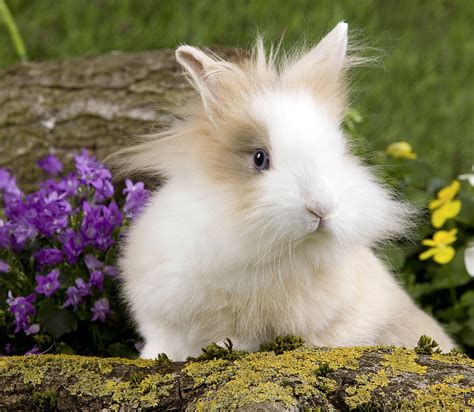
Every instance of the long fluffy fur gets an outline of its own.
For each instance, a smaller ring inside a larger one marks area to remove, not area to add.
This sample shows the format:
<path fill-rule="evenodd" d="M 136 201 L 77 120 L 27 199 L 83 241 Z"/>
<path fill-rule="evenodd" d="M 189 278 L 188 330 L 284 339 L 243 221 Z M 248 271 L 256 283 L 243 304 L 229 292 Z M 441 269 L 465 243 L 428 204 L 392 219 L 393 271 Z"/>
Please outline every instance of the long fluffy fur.
<path fill-rule="evenodd" d="M 266 55 L 262 41 L 258 39 L 252 56 L 236 65 L 188 46 L 179 47 L 177 55 L 199 97 L 180 111 L 178 120 L 170 128 L 118 153 L 114 159 L 124 173 L 141 171 L 166 177 L 166 185 L 154 194 L 143 213 L 131 227 L 124 245 L 120 263 L 125 297 L 145 343 L 142 357 L 154 357 L 162 351 L 179 360 L 197 354 L 205 344 L 230 338 L 242 349 L 254 350 L 263 342 L 281 334 L 301 335 L 309 344 L 331 346 L 385 344 L 414 346 L 420 334 L 432 335 L 446 350 L 454 345 L 437 323 L 414 304 L 370 249 L 378 243 L 405 234 L 412 221 L 413 209 L 381 185 L 368 169 L 350 153 L 340 126 L 347 104 L 347 69 L 361 60 L 347 55 L 347 27 L 341 23 L 313 49 L 288 55 L 277 62 L 276 52 Z M 252 165 L 253 151 L 262 147 L 270 153 L 271 168 L 258 172 Z M 323 219 L 319 221 L 307 208 L 313 208 Z"/>

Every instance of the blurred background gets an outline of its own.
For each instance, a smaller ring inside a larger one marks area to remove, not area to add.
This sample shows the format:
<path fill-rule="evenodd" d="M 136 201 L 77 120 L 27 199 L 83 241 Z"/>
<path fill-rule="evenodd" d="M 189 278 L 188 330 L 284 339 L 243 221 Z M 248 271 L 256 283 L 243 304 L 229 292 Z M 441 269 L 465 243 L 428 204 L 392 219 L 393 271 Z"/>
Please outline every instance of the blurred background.
<path fill-rule="evenodd" d="M 22 81 L 21 60 L 39 61 L 96 55 L 116 50 L 131 52 L 175 47 L 184 43 L 200 46 L 248 48 L 259 31 L 268 42 L 278 42 L 283 36 L 283 47 L 289 49 L 296 44 L 313 44 L 341 20 L 348 21 L 351 36 L 367 47 L 368 53 L 379 58 L 379 64 L 356 70 L 352 87 L 352 105 L 346 123 L 348 134 L 357 142 L 356 149 L 371 164 L 382 170 L 384 179 L 424 211 L 418 230 L 410 241 L 390 245 L 378 251 L 391 265 L 399 280 L 423 308 L 438 318 L 468 354 L 474 355 L 474 172 L 471 168 L 474 162 L 474 2 L 470 0 L 339 0 L 199 0 L 0 0 L 0 11 L 7 4 L 25 45 L 25 51 L 18 50 L 18 41 L 12 41 L 5 14 L 0 12 L 0 84 L 4 73 Z M 16 271 L 14 275 L 30 279 L 24 284 L 8 284 L 14 277 L 0 277 L 0 352 L 11 345 L 10 353 L 22 353 L 33 346 L 38 351 L 52 350 L 57 352 L 136 357 L 136 335 L 130 330 L 121 330 L 125 321 L 108 319 L 107 328 L 90 325 L 90 309 L 68 314 L 59 306 L 41 302 L 38 317 L 42 330 L 33 338 L 14 331 L 13 313 L 6 303 L 7 290 L 13 290 L 14 296 L 26 296 L 35 287 L 31 250 L 26 248 L 23 255 L 0 248 L 0 258 Z M 11 103 L 14 99 L 0 89 L 0 124 L 9 137 L 17 114 L 26 108 L 10 109 L 11 121 L 2 114 L 1 101 Z M 54 126 L 43 122 L 40 130 L 23 134 L 22 138 L 43 141 L 46 150 L 50 150 L 48 136 L 54 132 Z M 80 261 L 73 267 L 62 264 L 61 268 L 87 280 L 87 267 Z M 117 314 L 121 311 L 114 284 L 106 286 L 106 295 Z M 114 252 L 95 253 L 108 264 L 114 264 Z M 61 295 L 73 281 L 72 277 L 62 282 Z M 80 142 L 71 141 L 68 150 L 79 149 Z M 0 154 L 5 151 L 5 140 L 0 142 Z M 9 327 L 2 336 L 2 321 Z M 63 328 L 57 331 L 58 319 L 62 320 Z M 18 147 L 18 135 L 10 138 Z M 77 126 L 71 121 L 71 131 Z"/>
<path fill-rule="evenodd" d="M 239 47 L 248 47 L 259 30 L 270 41 L 277 42 L 283 34 L 285 47 L 304 41 L 311 44 L 341 20 L 347 20 L 353 35 L 366 45 L 379 50 L 376 54 L 381 57 L 381 67 L 359 71 L 353 91 L 354 104 L 365 120 L 360 126 L 360 133 L 366 137 L 370 149 L 381 149 L 394 140 L 407 140 L 432 163 L 436 163 L 440 174 L 446 177 L 470 170 L 474 155 L 473 133 L 474 127 L 474 81 L 474 37 L 473 33 L 474 5 L 471 0 L 386 0 L 382 1 L 368 0 L 291 0 L 178 0 L 88 0 L 6 0 L 24 39 L 29 59 L 36 61 L 102 53 L 113 50 L 138 51 L 161 48 L 173 48 L 182 43 Z M 4 25 L 0 25 L 0 68 L 17 63 L 18 58 Z"/>

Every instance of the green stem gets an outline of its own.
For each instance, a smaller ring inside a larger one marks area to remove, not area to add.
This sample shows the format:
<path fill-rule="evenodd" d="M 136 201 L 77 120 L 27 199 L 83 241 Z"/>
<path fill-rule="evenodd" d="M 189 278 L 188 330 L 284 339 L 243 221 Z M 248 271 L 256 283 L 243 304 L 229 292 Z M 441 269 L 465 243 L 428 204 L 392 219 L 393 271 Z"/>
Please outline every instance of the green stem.
<path fill-rule="evenodd" d="M 26 61 L 28 58 L 26 48 L 20 33 L 13 17 L 5 1 L 6 0 L 0 0 L 0 15 L 3 19 L 7 28 L 16 51 L 18 55 L 22 61 Z"/>

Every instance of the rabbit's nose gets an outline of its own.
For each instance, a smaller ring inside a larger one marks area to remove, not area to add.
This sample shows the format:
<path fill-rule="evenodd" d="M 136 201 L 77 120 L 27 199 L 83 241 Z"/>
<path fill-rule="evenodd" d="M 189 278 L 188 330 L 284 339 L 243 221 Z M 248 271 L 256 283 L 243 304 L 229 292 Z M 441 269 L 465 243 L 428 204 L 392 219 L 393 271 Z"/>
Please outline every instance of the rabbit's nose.
<path fill-rule="evenodd" d="M 314 207 L 311 207 L 307 206 L 306 208 L 311 214 L 320 219 L 322 219 L 324 218 L 324 214 L 318 209 Z"/>

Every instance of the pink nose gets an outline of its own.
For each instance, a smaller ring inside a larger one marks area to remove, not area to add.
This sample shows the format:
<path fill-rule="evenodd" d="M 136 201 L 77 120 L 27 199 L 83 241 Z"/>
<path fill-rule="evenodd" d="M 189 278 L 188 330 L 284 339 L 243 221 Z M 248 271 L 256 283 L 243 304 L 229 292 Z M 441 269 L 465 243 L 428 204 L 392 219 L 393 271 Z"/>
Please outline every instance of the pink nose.
<path fill-rule="evenodd" d="M 320 219 L 322 219 L 324 218 L 324 214 L 320 211 L 316 209 L 311 207 L 307 207 L 307 210 L 316 217 Z"/>

